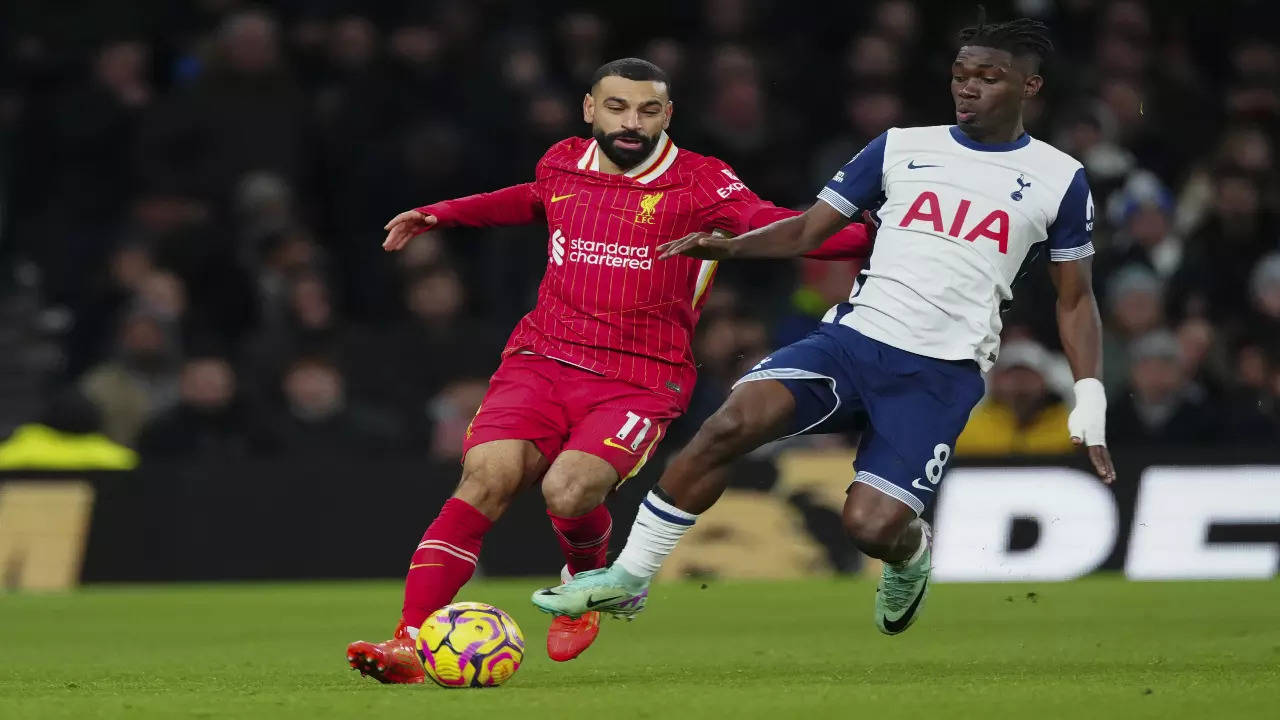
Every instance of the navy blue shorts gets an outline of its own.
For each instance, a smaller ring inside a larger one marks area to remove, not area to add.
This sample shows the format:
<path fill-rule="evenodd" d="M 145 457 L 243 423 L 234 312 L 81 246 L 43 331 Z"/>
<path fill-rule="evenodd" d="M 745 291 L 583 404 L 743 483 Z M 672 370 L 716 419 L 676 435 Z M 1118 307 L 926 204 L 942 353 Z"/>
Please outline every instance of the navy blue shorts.
<path fill-rule="evenodd" d="M 773 352 L 734 384 L 767 379 L 780 380 L 792 392 L 797 404 L 792 435 L 830 433 L 863 430 L 856 458 L 854 482 L 863 482 L 903 502 L 919 514 L 932 502 L 952 455 L 955 442 L 965 426 L 971 411 L 984 395 L 984 382 L 977 362 L 943 360 L 916 355 L 870 338 L 843 324 L 826 323 L 802 340 Z"/>

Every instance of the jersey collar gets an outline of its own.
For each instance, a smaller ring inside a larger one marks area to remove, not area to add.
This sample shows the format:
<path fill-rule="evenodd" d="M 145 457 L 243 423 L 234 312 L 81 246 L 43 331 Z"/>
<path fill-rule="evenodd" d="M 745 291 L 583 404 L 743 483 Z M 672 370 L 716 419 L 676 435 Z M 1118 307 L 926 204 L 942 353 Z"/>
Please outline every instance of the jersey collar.
<path fill-rule="evenodd" d="M 678 150 L 664 130 L 650 155 L 624 174 L 642 184 L 647 184 L 659 177 L 674 164 Z M 577 163 L 578 169 L 600 172 L 598 142 L 593 139 L 589 144 L 584 154 Z"/>
<path fill-rule="evenodd" d="M 1029 144 L 1031 137 L 1025 132 L 1013 141 L 1004 143 L 981 143 L 972 139 L 956 126 L 952 125 L 949 129 L 951 135 L 956 142 L 963 146 L 973 150 L 985 152 L 1005 152 L 1022 148 Z"/>

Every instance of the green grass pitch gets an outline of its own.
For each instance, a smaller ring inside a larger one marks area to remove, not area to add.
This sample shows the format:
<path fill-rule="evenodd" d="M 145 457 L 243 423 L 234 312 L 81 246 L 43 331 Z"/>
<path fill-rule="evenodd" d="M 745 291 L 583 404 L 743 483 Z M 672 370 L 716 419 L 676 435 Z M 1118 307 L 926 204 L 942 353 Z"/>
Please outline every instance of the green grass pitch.
<path fill-rule="evenodd" d="M 598 644 L 576 661 L 561 665 L 547 659 L 543 645 L 548 619 L 527 603 L 532 581 L 475 582 L 460 597 L 493 603 L 511 612 L 526 632 L 529 652 L 521 669 L 506 687 L 487 690 L 443 690 L 432 685 L 392 687 L 361 678 L 345 664 L 345 643 L 355 639 L 385 639 L 399 607 L 399 583 L 336 583 L 110 587 L 59 595 L 0 595 L 0 718 L 593 718 L 868 718 L 1033 718 L 1277 718 L 1280 705 L 1280 582 L 1130 583 L 1111 576 L 1063 584 L 937 585 L 920 622 L 902 637 L 882 638 L 870 622 L 873 587 L 860 580 L 680 583 L 656 586 L 648 609 L 636 622 L 605 622 Z"/>

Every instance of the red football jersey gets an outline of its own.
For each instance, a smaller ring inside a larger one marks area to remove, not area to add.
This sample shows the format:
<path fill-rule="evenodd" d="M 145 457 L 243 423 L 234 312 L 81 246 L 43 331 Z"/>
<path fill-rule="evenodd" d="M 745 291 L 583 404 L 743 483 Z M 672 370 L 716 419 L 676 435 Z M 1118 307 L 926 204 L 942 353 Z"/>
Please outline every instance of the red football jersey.
<path fill-rule="evenodd" d="M 518 322 L 503 353 L 532 352 L 676 397 L 684 408 L 696 379 L 692 347 L 692 334 L 718 263 L 681 256 L 658 262 L 656 246 L 697 231 L 722 229 L 736 235 L 798 213 L 761 201 L 722 161 L 678 148 L 664 132 L 650 157 L 625 174 L 600 173 L 597 141 L 572 137 L 553 145 L 536 166 L 536 181 L 498 191 L 422 207 L 419 211 L 436 215 L 441 225 L 489 226 L 527 223 L 544 216 L 548 227 L 548 261 L 535 308 Z M 826 259 L 862 258 L 869 254 L 871 244 L 865 227 L 855 223 L 808 256 Z"/>

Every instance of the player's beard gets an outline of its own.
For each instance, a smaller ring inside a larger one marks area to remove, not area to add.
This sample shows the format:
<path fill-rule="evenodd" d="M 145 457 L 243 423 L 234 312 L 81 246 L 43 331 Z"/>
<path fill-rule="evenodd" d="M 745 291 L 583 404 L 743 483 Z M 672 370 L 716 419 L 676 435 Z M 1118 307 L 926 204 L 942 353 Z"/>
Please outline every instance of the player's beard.
<path fill-rule="evenodd" d="M 607 134 L 601 129 L 593 128 L 593 135 L 597 142 L 600 149 L 616 166 L 625 171 L 634 167 L 642 161 L 652 152 L 658 141 L 660 134 L 650 137 L 635 131 L 623 130 Z M 613 141 L 619 138 L 633 139 L 641 143 L 640 147 L 635 150 L 628 150 L 617 147 Z"/>

